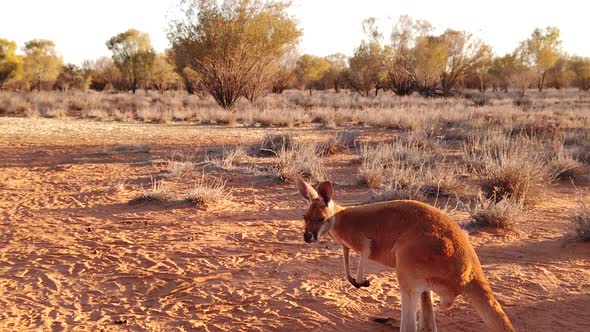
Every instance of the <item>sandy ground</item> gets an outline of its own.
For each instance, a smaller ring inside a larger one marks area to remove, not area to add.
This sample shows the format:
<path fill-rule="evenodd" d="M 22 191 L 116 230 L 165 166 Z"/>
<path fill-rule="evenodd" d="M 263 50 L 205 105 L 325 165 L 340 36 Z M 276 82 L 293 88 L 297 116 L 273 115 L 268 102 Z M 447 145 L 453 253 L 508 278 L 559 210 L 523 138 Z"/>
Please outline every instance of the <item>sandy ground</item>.
<path fill-rule="evenodd" d="M 232 201 L 204 210 L 182 202 L 130 206 L 126 203 L 143 186 L 149 185 L 150 175 L 163 178 L 162 162 L 173 151 L 189 152 L 202 159 L 204 151 L 238 143 L 256 144 L 268 129 L 138 124 L 100 123 L 72 120 L 0 118 L 0 331 L 42 330 L 47 331 L 244 331 L 261 330 L 298 331 L 394 331 L 368 320 L 374 316 L 399 318 L 400 300 L 395 273 L 371 263 L 369 271 L 372 287 L 356 290 L 343 277 L 340 249 L 328 239 L 311 246 L 302 242 L 302 215 L 305 205 L 291 185 L 237 171 L 207 170 L 208 175 L 226 178 L 233 193 Z M 570 210 L 574 205 L 574 191 L 566 184 L 552 185 L 543 203 L 522 217 L 517 231 L 501 234 L 484 232 L 470 235 L 495 294 L 519 331 L 590 331 L 590 244 L 568 243 L 564 235 L 571 232 Z M 348 156 L 329 158 L 328 167 L 336 184 L 337 200 L 346 205 L 365 201 L 368 189 L 351 184 L 355 169 Z M 485 331 L 475 311 L 460 299 L 450 311 L 436 310 L 439 331 Z M 189 174 L 164 179 L 179 196 L 202 173 L 197 169 Z M 325 131 L 314 129 L 290 129 L 306 135 L 324 135 Z M 121 190 L 116 189 L 117 183 L 124 183 Z"/>

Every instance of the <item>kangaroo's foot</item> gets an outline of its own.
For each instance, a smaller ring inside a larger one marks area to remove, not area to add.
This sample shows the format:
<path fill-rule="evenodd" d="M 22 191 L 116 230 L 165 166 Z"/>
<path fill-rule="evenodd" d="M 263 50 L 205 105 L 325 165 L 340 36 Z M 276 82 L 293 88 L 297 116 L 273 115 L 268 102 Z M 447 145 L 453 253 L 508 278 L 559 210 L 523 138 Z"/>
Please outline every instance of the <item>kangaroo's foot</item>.
<path fill-rule="evenodd" d="M 393 318 L 383 318 L 373 317 L 375 318 L 371 318 L 371 320 L 377 323 L 388 325 L 399 328 L 401 326 L 401 322 L 399 319 Z"/>

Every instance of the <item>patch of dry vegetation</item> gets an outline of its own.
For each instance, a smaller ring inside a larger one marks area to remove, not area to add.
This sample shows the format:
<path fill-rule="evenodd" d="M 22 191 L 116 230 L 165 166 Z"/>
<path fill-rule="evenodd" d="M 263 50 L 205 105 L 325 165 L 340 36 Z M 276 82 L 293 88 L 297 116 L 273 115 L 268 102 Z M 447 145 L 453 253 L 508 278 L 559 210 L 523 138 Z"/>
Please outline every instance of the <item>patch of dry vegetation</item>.
<path fill-rule="evenodd" d="M 220 179 L 206 180 L 204 174 L 187 192 L 184 199 L 200 207 L 214 205 L 221 203 L 222 201 L 229 200 L 231 196 L 231 192 L 227 190 L 226 185 L 227 181 Z"/>
<path fill-rule="evenodd" d="M 258 151 L 259 154 L 263 156 L 276 156 L 280 150 L 289 149 L 294 145 L 294 137 L 290 134 L 266 134 L 263 138 L 262 142 Z"/>
<path fill-rule="evenodd" d="M 150 185 L 147 189 L 142 187 L 141 192 L 135 196 L 129 201 L 129 205 L 145 204 L 150 203 L 164 203 L 173 199 L 174 195 L 173 194 L 162 180 L 158 180 L 150 176 Z"/>
<path fill-rule="evenodd" d="M 300 175 L 311 182 L 316 183 L 323 181 L 327 179 L 325 168 L 318 149 L 318 145 L 314 143 L 297 143 L 289 148 L 283 146 L 277 153 L 275 168 L 277 176 L 284 181 L 294 181 Z"/>
<path fill-rule="evenodd" d="M 378 201 L 400 199 L 411 199 L 422 200 L 429 196 L 442 196 L 449 195 L 458 188 L 459 184 L 457 165 L 453 163 L 447 163 L 442 156 L 436 143 L 425 139 L 418 135 L 407 135 L 389 142 L 373 144 L 365 143 L 360 147 L 361 163 L 359 170 L 360 182 L 372 188 L 371 201 Z"/>
<path fill-rule="evenodd" d="M 500 229 L 508 228 L 514 225 L 515 218 L 522 212 L 523 208 L 522 203 L 517 201 L 512 198 L 505 196 L 500 198 L 494 197 L 486 197 L 480 192 L 476 201 L 469 209 L 470 218 L 472 219 L 471 225 L 481 227 L 490 227 Z"/>
<path fill-rule="evenodd" d="M 228 147 L 230 148 L 223 147 L 223 150 L 221 156 L 211 158 L 207 157 L 206 162 L 219 168 L 227 170 L 235 169 L 237 163 L 244 161 L 247 156 L 246 150 L 243 146 L 239 145 L 238 146 Z"/>
<path fill-rule="evenodd" d="M 485 197 L 500 199 L 507 197 L 519 202 L 524 202 L 528 204 L 536 202 L 542 194 L 544 187 L 555 179 L 555 173 L 549 165 L 549 160 L 554 155 L 553 151 L 547 149 L 543 142 L 526 136 L 517 136 L 511 137 L 491 132 L 493 133 L 472 136 L 464 146 L 464 151 L 466 160 L 479 178 L 480 184 Z"/>

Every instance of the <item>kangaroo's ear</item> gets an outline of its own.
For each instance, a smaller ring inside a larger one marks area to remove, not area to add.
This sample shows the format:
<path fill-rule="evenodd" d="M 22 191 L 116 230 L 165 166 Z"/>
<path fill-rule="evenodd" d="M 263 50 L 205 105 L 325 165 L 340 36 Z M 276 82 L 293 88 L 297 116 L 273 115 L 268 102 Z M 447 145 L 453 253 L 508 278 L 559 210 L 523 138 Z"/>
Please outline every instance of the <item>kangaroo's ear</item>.
<path fill-rule="evenodd" d="M 321 183 L 318 187 L 317 191 L 322 198 L 323 200 L 326 205 L 333 199 L 333 195 L 334 191 L 331 182 L 327 181 Z"/>
<path fill-rule="evenodd" d="M 319 197 L 317 191 L 300 177 L 298 177 L 297 180 L 298 190 L 302 197 L 308 201 L 310 201 Z"/>

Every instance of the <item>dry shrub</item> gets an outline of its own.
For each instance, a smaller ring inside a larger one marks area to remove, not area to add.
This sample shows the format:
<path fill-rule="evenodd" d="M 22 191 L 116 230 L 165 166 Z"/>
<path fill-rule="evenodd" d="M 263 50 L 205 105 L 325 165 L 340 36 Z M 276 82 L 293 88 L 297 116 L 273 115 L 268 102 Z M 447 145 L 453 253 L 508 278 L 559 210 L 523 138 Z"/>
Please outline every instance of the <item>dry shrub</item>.
<path fill-rule="evenodd" d="M 243 123 L 247 125 L 258 125 L 264 127 L 269 127 L 273 126 L 278 127 L 293 127 L 302 125 L 311 121 L 308 114 L 300 110 L 286 109 L 273 109 L 269 108 L 260 110 L 260 109 L 247 108 L 241 115 Z"/>
<path fill-rule="evenodd" d="M 60 119 L 66 117 L 67 115 L 67 111 L 63 109 L 59 108 L 61 109 L 47 109 L 46 111 L 42 112 L 42 116 L 45 118 L 56 118 Z"/>
<path fill-rule="evenodd" d="M 469 211 L 472 222 L 471 224 L 475 226 L 492 227 L 502 229 L 512 226 L 514 222 L 514 218 L 522 212 L 523 208 L 523 204 L 507 196 L 504 196 L 498 199 L 497 197 L 487 197 L 480 192 L 477 200 L 473 206 L 471 206 Z"/>
<path fill-rule="evenodd" d="M 493 105 L 493 101 L 490 97 L 490 96 L 483 94 L 479 94 L 475 95 L 466 95 L 465 98 L 471 100 L 471 105 L 475 107 L 491 106 Z"/>
<path fill-rule="evenodd" d="M 533 107 L 533 101 L 528 97 L 518 97 L 513 100 L 513 105 L 527 110 Z"/>
<path fill-rule="evenodd" d="M 284 149 L 290 149 L 294 144 L 294 137 L 290 134 L 266 134 L 263 139 L 260 147 L 258 153 L 263 156 L 270 156 L 277 155 L 278 152 Z"/>
<path fill-rule="evenodd" d="M 246 156 L 247 156 L 245 148 L 242 146 L 235 146 L 227 149 L 223 146 L 222 156 L 215 158 L 207 158 L 206 162 L 219 168 L 225 169 L 227 170 L 235 168 L 235 163 L 243 161 Z"/>
<path fill-rule="evenodd" d="M 417 200 L 422 201 L 426 198 L 423 194 L 419 185 L 414 185 L 409 187 L 405 187 L 394 183 L 387 186 L 381 189 L 377 190 L 371 190 L 369 197 L 369 202 L 379 202 L 397 200 Z"/>
<path fill-rule="evenodd" d="M 590 240 L 590 206 L 584 201 L 584 197 L 580 191 L 578 202 L 578 208 L 573 212 L 572 217 L 573 220 L 576 239 L 580 241 L 589 242 Z"/>
<path fill-rule="evenodd" d="M 81 112 L 82 119 L 83 118 L 93 119 L 100 120 L 105 120 L 109 118 L 109 114 L 106 110 L 100 109 L 88 109 L 90 110 L 85 110 Z"/>
<path fill-rule="evenodd" d="M 534 203 L 541 195 L 546 184 L 554 181 L 555 175 L 548 163 L 550 154 L 542 142 L 525 136 L 507 137 L 499 135 L 473 137 L 464 146 L 465 156 L 471 167 L 476 173 L 480 180 L 481 187 L 486 197 L 493 197 L 498 198 L 509 197 L 519 202 Z"/>
<path fill-rule="evenodd" d="M 326 175 L 323 163 L 320 156 L 319 156 L 317 144 L 309 143 L 302 144 L 296 144 L 289 148 L 282 147 L 277 154 L 277 159 L 275 167 L 276 173 L 281 180 L 288 181 L 293 181 L 297 176 L 301 176 L 315 183 L 322 181 L 326 179 Z"/>
<path fill-rule="evenodd" d="M 193 159 L 193 154 L 176 151 L 172 151 L 170 159 L 166 160 L 164 169 L 168 174 L 170 176 L 180 176 L 184 174 L 193 170 L 195 165 L 194 166 Z"/>
<path fill-rule="evenodd" d="M 163 203 L 169 201 L 173 199 L 173 194 L 169 191 L 167 187 L 163 181 L 159 181 L 150 176 L 150 187 L 146 189 L 142 187 L 141 192 L 130 200 L 128 204 L 131 205 L 151 203 Z"/>
<path fill-rule="evenodd" d="M 550 160 L 548 165 L 555 177 L 560 180 L 569 180 L 578 178 L 582 173 L 583 163 L 574 158 L 572 153 L 570 152 L 561 151 L 558 155 Z"/>
<path fill-rule="evenodd" d="M 586 164 L 590 163 L 590 144 L 585 144 L 587 145 L 580 146 L 576 148 L 574 154 L 573 152 L 573 157 L 577 160 L 581 162 Z"/>
<path fill-rule="evenodd" d="M 393 141 L 376 145 L 364 144 L 360 147 L 361 159 L 361 164 L 359 171 L 361 183 L 365 184 L 372 188 L 371 201 L 377 201 L 395 199 L 415 199 L 422 200 L 427 196 L 448 195 L 458 187 L 459 181 L 455 164 L 448 165 L 439 155 L 436 145 L 428 144 L 415 135 L 409 135 Z"/>
<path fill-rule="evenodd" d="M 358 141 L 359 131 L 347 130 L 339 133 L 329 139 L 325 142 L 320 144 L 319 148 L 321 155 L 332 155 L 345 152 L 347 150 L 355 147 Z"/>
<path fill-rule="evenodd" d="M 194 184 L 192 188 L 188 190 L 185 196 L 185 200 L 189 201 L 198 206 L 205 206 L 217 204 L 225 200 L 229 200 L 232 193 L 226 190 L 226 181 L 219 179 L 215 179 L 208 181 L 205 178 L 204 173 L 203 176 Z"/>

